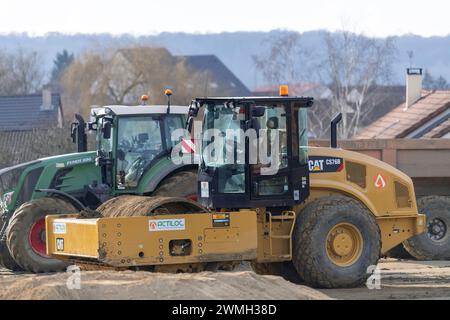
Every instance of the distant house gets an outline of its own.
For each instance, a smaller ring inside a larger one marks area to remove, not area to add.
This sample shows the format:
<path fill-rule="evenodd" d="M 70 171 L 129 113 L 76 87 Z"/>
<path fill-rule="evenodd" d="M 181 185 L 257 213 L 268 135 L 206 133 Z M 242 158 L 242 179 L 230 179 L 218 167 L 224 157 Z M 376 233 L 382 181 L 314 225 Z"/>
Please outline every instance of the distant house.
<path fill-rule="evenodd" d="M 4 166 L 32 160 L 34 159 L 33 146 L 37 132 L 43 131 L 47 129 L 61 128 L 63 124 L 63 118 L 60 94 L 53 94 L 48 90 L 44 90 L 42 94 L 15 96 L 0 96 L 0 168 Z"/>
<path fill-rule="evenodd" d="M 45 129 L 51 127 L 62 127 L 63 121 L 62 112 L 61 99 L 59 94 L 53 94 L 48 90 L 43 90 L 42 94 L 15 96 L 0 96 L 0 131 L 24 131 L 36 129 Z"/>
<path fill-rule="evenodd" d="M 213 92 L 219 91 L 222 95 L 237 96 L 249 96 L 251 92 L 225 65 L 216 55 L 188 55 L 186 56 L 177 56 L 177 58 L 185 59 L 185 61 L 188 67 L 195 71 L 203 73 L 205 77 L 205 82 L 206 86 L 204 96 L 209 95 L 208 91 Z"/>
<path fill-rule="evenodd" d="M 165 48 L 151 47 L 145 48 L 142 47 L 138 48 L 133 48 L 119 49 L 114 57 L 113 61 L 117 66 L 116 71 L 123 74 L 123 70 L 119 67 L 123 60 L 132 61 L 139 58 L 136 50 L 140 50 L 140 56 L 157 57 L 161 59 L 166 59 L 164 63 L 171 62 L 174 64 L 183 61 L 186 65 L 189 71 L 196 72 L 201 74 L 200 78 L 201 84 L 197 83 L 203 90 L 203 95 L 207 95 L 216 94 L 232 96 L 248 96 L 251 92 L 217 56 L 213 55 L 180 55 L 174 56 Z M 142 93 L 146 88 L 138 88 Z"/>
<path fill-rule="evenodd" d="M 382 139 L 397 138 L 450 138 L 450 91 L 430 91 L 422 90 L 422 69 L 407 69 L 406 101 L 402 103 L 395 108 L 366 127 L 360 130 L 354 138 L 359 139 L 371 139 L 378 138 Z"/>

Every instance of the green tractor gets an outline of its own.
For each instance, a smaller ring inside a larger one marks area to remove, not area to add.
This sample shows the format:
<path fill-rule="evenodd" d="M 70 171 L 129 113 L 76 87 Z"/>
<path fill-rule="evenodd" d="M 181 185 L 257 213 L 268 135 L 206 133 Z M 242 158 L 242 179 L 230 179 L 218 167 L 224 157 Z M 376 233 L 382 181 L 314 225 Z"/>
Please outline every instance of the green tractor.
<path fill-rule="evenodd" d="M 63 262 L 53 259 L 46 255 L 45 231 L 45 216 L 49 214 L 60 214 L 83 211 L 94 209 L 107 200 L 122 194 L 179 196 L 196 199 L 196 181 L 197 173 L 195 165 L 175 164 L 170 160 L 171 151 L 174 145 L 170 133 L 176 129 L 185 127 L 188 107 L 170 106 L 170 92 L 166 92 L 169 99 L 168 105 L 158 106 L 143 105 L 133 106 L 106 106 L 92 110 L 91 122 L 87 123 L 78 114 L 71 128 L 71 137 L 78 146 L 78 153 L 67 154 L 40 159 L 0 170 L 0 265 L 11 270 L 23 270 L 33 272 L 48 272 L 64 270 L 66 266 Z M 87 130 L 96 132 L 97 151 L 87 151 Z"/>

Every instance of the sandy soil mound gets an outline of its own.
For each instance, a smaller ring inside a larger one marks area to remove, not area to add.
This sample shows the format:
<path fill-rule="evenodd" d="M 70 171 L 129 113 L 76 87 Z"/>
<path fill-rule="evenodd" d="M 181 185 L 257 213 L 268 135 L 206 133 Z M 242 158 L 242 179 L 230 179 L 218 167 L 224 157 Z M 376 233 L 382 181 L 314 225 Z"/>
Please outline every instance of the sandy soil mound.
<path fill-rule="evenodd" d="M 251 271 L 227 272 L 205 272 L 193 274 L 172 274 L 126 271 L 119 272 L 113 271 L 81 271 L 81 289 L 70 289 L 65 285 L 70 275 L 66 273 L 39 275 L 6 275 L 0 276 L 0 299 L 309 299 L 328 299 L 328 296 L 313 289 L 288 282 L 278 276 L 260 276 Z"/>

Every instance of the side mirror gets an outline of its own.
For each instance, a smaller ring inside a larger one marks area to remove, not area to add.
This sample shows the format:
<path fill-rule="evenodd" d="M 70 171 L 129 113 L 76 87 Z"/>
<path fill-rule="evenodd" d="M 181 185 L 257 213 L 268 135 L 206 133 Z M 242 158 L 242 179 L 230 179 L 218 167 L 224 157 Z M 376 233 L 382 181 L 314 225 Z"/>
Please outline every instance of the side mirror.
<path fill-rule="evenodd" d="M 138 135 L 138 139 L 139 143 L 144 143 L 148 141 L 149 140 L 149 136 L 148 133 L 142 133 Z"/>
<path fill-rule="evenodd" d="M 83 118 L 80 114 L 75 114 L 76 122 L 71 123 L 71 134 L 72 142 L 77 144 L 77 151 L 80 152 L 86 152 L 87 150 L 87 136 L 85 131 L 86 129 L 86 124 Z"/>
<path fill-rule="evenodd" d="M 77 142 L 78 126 L 79 124 L 77 122 L 73 122 L 72 124 L 71 122 L 71 133 L 70 135 L 73 143 L 75 143 Z"/>
<path fill-rule="evenodd" d="M 103 124 L 102 128 L 103 136 L 104 139 L 110 139 L 111 137 L 111 132 L 112 126 L 111 122 L 107 121 L 106 120 Z"/>
<path fill-rule="evenodd" d="M 277 117 L 270 117 L 267 122 L 266 125 L 268 129 L 278 129 L 279 127 L 279 121 Z"/>
<path fill-rule="evenodd" d="M 191 117 L 189 117 L 187 122 L 187 126 L 186 126 L 189 133 L 192 133 L 192 130 L 194 119 L 191 115 Z"/>
<path fill-rule="evenodd" d="M 265 107 L 255 107 L 253 108 L 252 109 L 252 117 L 260 117 L 264 116 L 266 109 Z"/>

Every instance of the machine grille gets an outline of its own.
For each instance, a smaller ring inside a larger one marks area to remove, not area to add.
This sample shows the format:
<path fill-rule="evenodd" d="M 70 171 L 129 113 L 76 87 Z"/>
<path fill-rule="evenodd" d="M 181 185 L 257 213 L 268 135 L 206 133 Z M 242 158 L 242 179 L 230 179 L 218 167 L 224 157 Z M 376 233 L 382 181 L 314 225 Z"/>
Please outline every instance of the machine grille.
<path fill-rule="evenodd" d="M 366 166 L 361 164 L 349 161 L 346 161 L 346 177 L 348 181 L 354 183 L 362 188 L 366 188 Z"/>
<path fill-rule="evenodd" d="M 411 206 L 411 201 L 408 188 L 403 184 L 399 182 L 395 181 L 394 183 L 395 187 L 395 191 L 397 207 L 400 208 L 410 208 Z"/>

